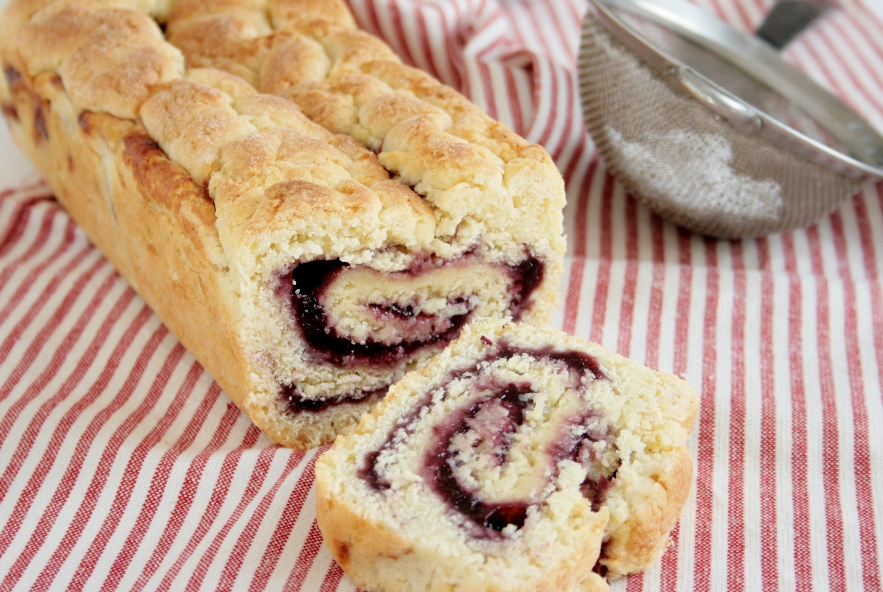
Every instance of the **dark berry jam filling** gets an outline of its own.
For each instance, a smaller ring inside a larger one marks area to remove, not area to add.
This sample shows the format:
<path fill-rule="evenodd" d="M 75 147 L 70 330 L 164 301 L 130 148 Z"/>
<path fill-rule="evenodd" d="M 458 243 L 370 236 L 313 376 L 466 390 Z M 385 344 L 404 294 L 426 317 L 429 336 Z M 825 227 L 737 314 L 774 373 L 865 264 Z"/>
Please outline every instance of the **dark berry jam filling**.
<path fill-rule="evenodd" d="M 13 89 L 22 84 L 22 77 L 20 72 L 15 68 L 11 66 L 7 65 L 4 69 L 4 76 L 6 80 L 9 87 Z"/>
<path fill-rule="evenodd" d="M 602 453 L 593 445 L 597 442 L 610 442 L 610 435 L 601 415 L 591 410 L 573 417 L 565 423 L 560 438 L 555 444 L 550 456 L 557 459 L 569 459 L 580 464 L 588 469 L 586 478 L 580 486 L 580 490 L 583 496 L 592 503 L 592 510 L 597 512 L 606 498 L 606 494 L 613 481 L 605 473 L 602 464 Z"/>
<path fill-rule="evenodd" d="M 457 451 L 451 443 L 455 435 L 467 433 L 477 428 L 483 439 L 492 440 L 498 453 L 497 463 L 503 464 L 510 437 L 524 421 L 524 412 L 529 400 L 521 396 L 531 392 L 530 386 L 509 384 L 502 387 L 493 395 L 478 400 L 469 409 L 461 410 L 449 418 L 445 425 L 436 428 L 436 446 L 427 452 L 425 459 L 424 476 L 439 496 L 447 500 L 455 510 L 479 526 L 499 532 L 511 524 L 518 528 L 523 527 L 529 504 L 521 501 L 498 503 L 479 500 L 472 491 L 462 485 L 454 473 Z M 497 426 L 477 425 L 473 422 L 481 412 L 495 403 L 504 410 L 505 416 Z"/>
<path fill-rule="evenodd" d="M 422 339 L 403 339 L 398 343 L 390 345 L 368 339 L 363 343 L 358 343 L 339 335 L 329 324 L 326 311 L 320 302 L 321 296 L 347 264 L 333 260 L 321 260 L 298 265 L 292 273 L 292 300 L 294 312 L 305 339 L 312 350 L 323 362 L 342 367 L 348 367 L 369 362 L 375 366 L 393 366 L 400 362 L 411 358 L 420 349 L 439 342 L 446 343 L 455 337 L 469 318 L 469 314 L 455 315 L 446 320 L 447 329 Z M 398 308 L 393 304 L 374 304 L 375 310 L 402 317 L 416 317 L 412 309 Z"/>
<path fill-rule="evenodd" d="M 517 321 L 520 320 L 529 305 L 530 297 L 541 283 L 544 275 L 544 266 L 536 257 L 530 257 L 516 266 L 510 267 L 511 273 L 513 277 L 512 298 L 510 305 L 510 312 L 513 319 Z"/>
<path fill-rule="evenodd" d="M 397 303 L 374 303 L 369 306 L 377 317 L 412 321 L 415 327 L 431 327 L 430 331 L 424 330 L 417 336 L 402 335 L 401 341 L 393 344 L 382 343 L 369 338 L 361 344 L 341 335 L 330 325 L 327 312 L 321 303 L 323 294 L 348 265 L 338 260 L 319 260 L 298 265 L 291 273 L 291 300 L 295 316 L 305 339 L 317 361 L 341 367 L 351 367 L 367 363 L 381 367 L 393 367 L 413 357 L 417 351 L 435 344 L 446 344 L 455 338 L 469 319 L 474 305 L 469 305 L 469 294 L 452 295 L 449 305 L 460 306 L 468 311 L 445 318 L 416 312 L 412 305 Z M 520 264 L 507 267 L 512 278 L 510 312 L 517 321 L 527 308 L 530 297 L 542 280 L 544 266 L 536 257 L 530 257 Z M 415 276 L 435 268 L 444 263 L 420 261 L 400 274 Z"/>
<path fill-rule="evenodd" d="M 280 400 L 282 407 L 291 414 L 308 413 L 318 413 L 343 404 L 350 404 L 358 402 L 379 401 L 387 391 L 387 387 L 359 393 L 342 395 L 318 399 L 308 399 L 293 385 L 283 385 Z"/>
<path fill-rule="evenodd" d="M 503 382 L 480 373 L 484 363 L 517 355 L 526 355 L 546 363 L 563 364 L 572 377 L 572 387 L 582 394 L 590 381 L 607 379 L 594 357 L 577 351 L 558 352 L 548 348 L 532 350 L 512 347 L 505 343 L 501 343 L 475 365 L 447 373 L 445 384 L 458 379 L 471 379 L 470 389 L 483 394 L 471 400 L 470 404 L 447 415 L 442 424 L 434 426 L 431 445 L 425 452 L 421 475 L 431 490 L 474 527 L 471 532 L 478 538 L 497 538 L 509 525 L 519 530 L 524 524 L 530 507 L 542 500 L 520 499 L 496 502 L 482 498 L 458 478 L 457 470 L 462 464 L 458 455 L 466 452 L 455 441 L 468 440 L 476 453 L 483 454 L 489 465 L 505 465 L 512 437 L 524 423 L 526 410 L 532 403 L 534 391 L 530 383 Z M 580 489 L 596 511 L 604 500 L 615 473 L 603 469 L 596 441 L 613 446 L 613 438 L 601 413 L 592 409 L 585 409 L 580 413 L 565 418 L 557 438 L 544 447 L 551 471 L 543 478 L 556 479 L 558 463 L 565 458 L 581 464 L 587 469 L 587 476 Z M 432 389 L 412 411 L 398 421 L 380 448 L 367 454 L 358 475 L 377 491 L 389 489 L 391 485 L 384 475 L 381 456 L 401 444 L 402 434 L 413 432 L 415 423 L 433 403 Z"/>
<path fill-rule="evenodd" d="M 336 279 L 349 265 L 338 260 L 318 260 L 299 265 L 283 277 L 280 287 L 285 297 L 290 297 L 295 318 L 310 351 L 311 361 L 347 368 L 368 364 L 374 367 L 389 368 L 400 366 L 424 348 L 445 345 L 455 339 L 470 318 L 474 305 L 470 303 L 470 294 L 454 295 L 447 301 L 449 306 L 466 312 L 445 317 L 418 312 L 414 305 L 406 303 L 372 303 L 367 306 L 377 319 L 404 326 L 396 343 L 384 343 L 368 338 L 362 343 L 341 335 L 330 325 L 328 314 L 322 304 L 322 297 Z M 542 281 L 544 266 L 539 259 L 531 256 L 518 265 L 508 266 L 507 270 L 511 278 L 509 311 L 516 320 L 527 309 L 530 297 Z M 283 385 L 280 400 L 283 408 L 293 414 L 305 412 L 319 412 L 332 406 L 372 398 L 378 398 L 386 391 L 386 387 L 367 393 L 357 393 L 314 400 L 306 398 L 294 385 Z M 414 276 L 431 271 L 446 263 L 430 258 L 417 259 L 412 266 L 399 274 Z M 574 360 L 567 362 L 580 371 L 582 362 Z M 473 255 L 468 253 L 462 260 L 472 259 Z M 562 356 L 548 351 L 549 356 Z"/>

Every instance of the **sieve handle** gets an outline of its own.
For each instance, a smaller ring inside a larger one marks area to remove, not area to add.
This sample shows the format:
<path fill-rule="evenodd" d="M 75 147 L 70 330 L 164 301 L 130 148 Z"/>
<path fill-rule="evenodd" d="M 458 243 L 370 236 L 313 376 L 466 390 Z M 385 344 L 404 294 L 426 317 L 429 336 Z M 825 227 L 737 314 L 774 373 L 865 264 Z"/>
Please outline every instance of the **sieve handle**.
<path fill-rule="evenodd" d="M 767 16 L 756 33 L 757 37 L 769 43 L 777 49 L 781 49 L 804 30 L 817 18 L 824 12 L 835 5 L 831 0 L 779 0 Z"/>
<path fill-rule="evenodd" d="M 749 135 L 759 132 L 763 124 L 757 112 L 753 107 L 697 73 L 692 69 L 686 66 L 681 66 L 675 70 L 675 76 L 683 88 L 699 101 L 719 115 L 727 119 L 742 132 Z"/>

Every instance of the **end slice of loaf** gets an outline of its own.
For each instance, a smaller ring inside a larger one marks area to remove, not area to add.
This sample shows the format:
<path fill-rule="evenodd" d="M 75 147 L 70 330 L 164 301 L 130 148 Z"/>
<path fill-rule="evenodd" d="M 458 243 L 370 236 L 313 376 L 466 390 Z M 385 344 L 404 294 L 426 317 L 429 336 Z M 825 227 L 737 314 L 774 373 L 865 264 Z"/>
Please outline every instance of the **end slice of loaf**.
<path fill-rule="evenodd" d="M 407 374 L 351 434 L 339 437 L 316 463 L 318 524 L 334 557 L 360 588 L 387 591 L 450 590 L 549 591 L 606 589 L 606 580 L 648 568 L 666 550 L 668 537 L 691 490 L 693 464 L 685 443 L 697 415 L 697 394 L 680 378 L 647 368 L 600 347 L 552 329 L 488 321 L 468 326 L 460 337 L 422 369 Z"/>

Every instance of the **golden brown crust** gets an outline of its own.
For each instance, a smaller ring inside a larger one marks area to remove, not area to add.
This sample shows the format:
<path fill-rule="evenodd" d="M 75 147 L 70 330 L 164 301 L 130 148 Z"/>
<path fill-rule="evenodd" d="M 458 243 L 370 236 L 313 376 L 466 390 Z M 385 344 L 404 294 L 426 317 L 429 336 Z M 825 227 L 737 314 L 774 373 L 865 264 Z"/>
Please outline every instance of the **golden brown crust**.
<path fill-rule="evenodd" d="M 213 207 L 203 188 L 195 185 L 182 169 L 170 162 L 154 143 L 141 132 L 126 135 L 117 178 L 120 185 L 113 193 L 127 198 L 114 200 L 120 235 L 125 241 L 134 276 L 133 285 L 186 347 L 205 367 L 213 369 L 213 376 L 241 408 L 248 410 L 249 403 L 245 396 L 251 380 L 247 361 L 233 324 L 236 314 L 223 254 L 212 225 L 205 223 L 213 218 Z M 158 203 L 156 196 L 164 192 L 167 197 Z"/>
<path fill-rule="evenodd" d="M 669 545 L 669 534 L 675 525 L 693 486 L 693 461 L 686 449 L 682 447 L 662 454 L 652 455 L 647 467 L 641 467 L 646 473 L 639 478 L 623 475 L 611 495 L 619 495 L 629 505 L 629 515 L 625 522 L 609 532 L 599 562 L 605 569 L 605 576 L 611 579 L 645 570 L 658 560 Z"/>
<path fill-rule="evenodd" d="M 183 71 L 183 62 L 180 52 L 166 43 L 159 28 L 151 18 L 136 10 L 105 8 L 93 4 L 60 3 L 51 5 L 40 11 L 17 31 L 18 46 L 29 75 L 36 76 L 43 72 L 58 73 L 76 109 L 106 112 L 121 118 L 135 119 L 139 106 L 150 94 L 152 85 L 180 76 Z"/>
<path fill-rule="evenodd" d="M 230 292 L 226 283 L 225 258 L 214 231 L 213 203 L 180 167 L 169 161 L 153 140 L 132 122 L 106 114 L 83 112 L 71 122 L 76 112 L 65 104 L 66 96 L 55 84 L 42 84 L 42 96 L 21 77 L 12 87 L 12 99 L 23 116 L 34 112 L 25 107 L 37 95 L 53 108 L 41 108 L 42 125 L 34 118 L 24 116 L 10 126 L 16 136 L 29 136 L 28 128 L 45 128 L 47 137 L 39 142 L 20 142 L 33 148 L 29 156 L 44 170 L 56 171 L 46 179 L 58 199 L 127 280 L 137 290 L 191 353 L 213 372 L 216 379 L 242 408 L 245 404 L 240 385 L 249 383 L 247 368 L 228 321 L 232 316 L 231 304 L 219 298 Z"/>

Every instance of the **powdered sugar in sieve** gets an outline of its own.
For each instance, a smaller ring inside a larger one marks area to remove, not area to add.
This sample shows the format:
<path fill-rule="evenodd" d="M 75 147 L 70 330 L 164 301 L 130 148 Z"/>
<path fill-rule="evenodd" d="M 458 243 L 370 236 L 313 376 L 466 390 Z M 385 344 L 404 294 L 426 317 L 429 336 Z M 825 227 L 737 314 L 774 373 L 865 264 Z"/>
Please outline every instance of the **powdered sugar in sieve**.
<path fill-rule="evenodd" d="M 883 177 L 883 137 L 831 95 L 781 59 L 773 48 L 714 20 L 697 7 L 681 0 L 593 0 L 598 12 L 586 15 L 579 62 L 580 92 L 586 124 L 604 160 L 618 179 L 660 215 L 696 232 L 726 238 L 755 236 L 808 224 L 835 207 L 868 180 Z"/>
<path fill-rule="evenodd" d="M 640 142 L 628 142 L 616 130 L 607 129 L 612 149 L 619 151 L 621 165 L 630 171 L 635 191 L 667 209 L 690 208 L 697 219 L 712 219 L 723 216 L 731 220 L 733 224 L 741 226 L 775 222 L 780 218 L 783 205 L 780 184 L 773 179 L 758 180 L 732 169 L 733 154 L 731 145 L 722 136 L 708 133 L 698 133 L 687 130 L 673 130 L 665 132 L 651 132 Z M 682 164 L 677 168 L 669 166 L 673 160 Z"/>

